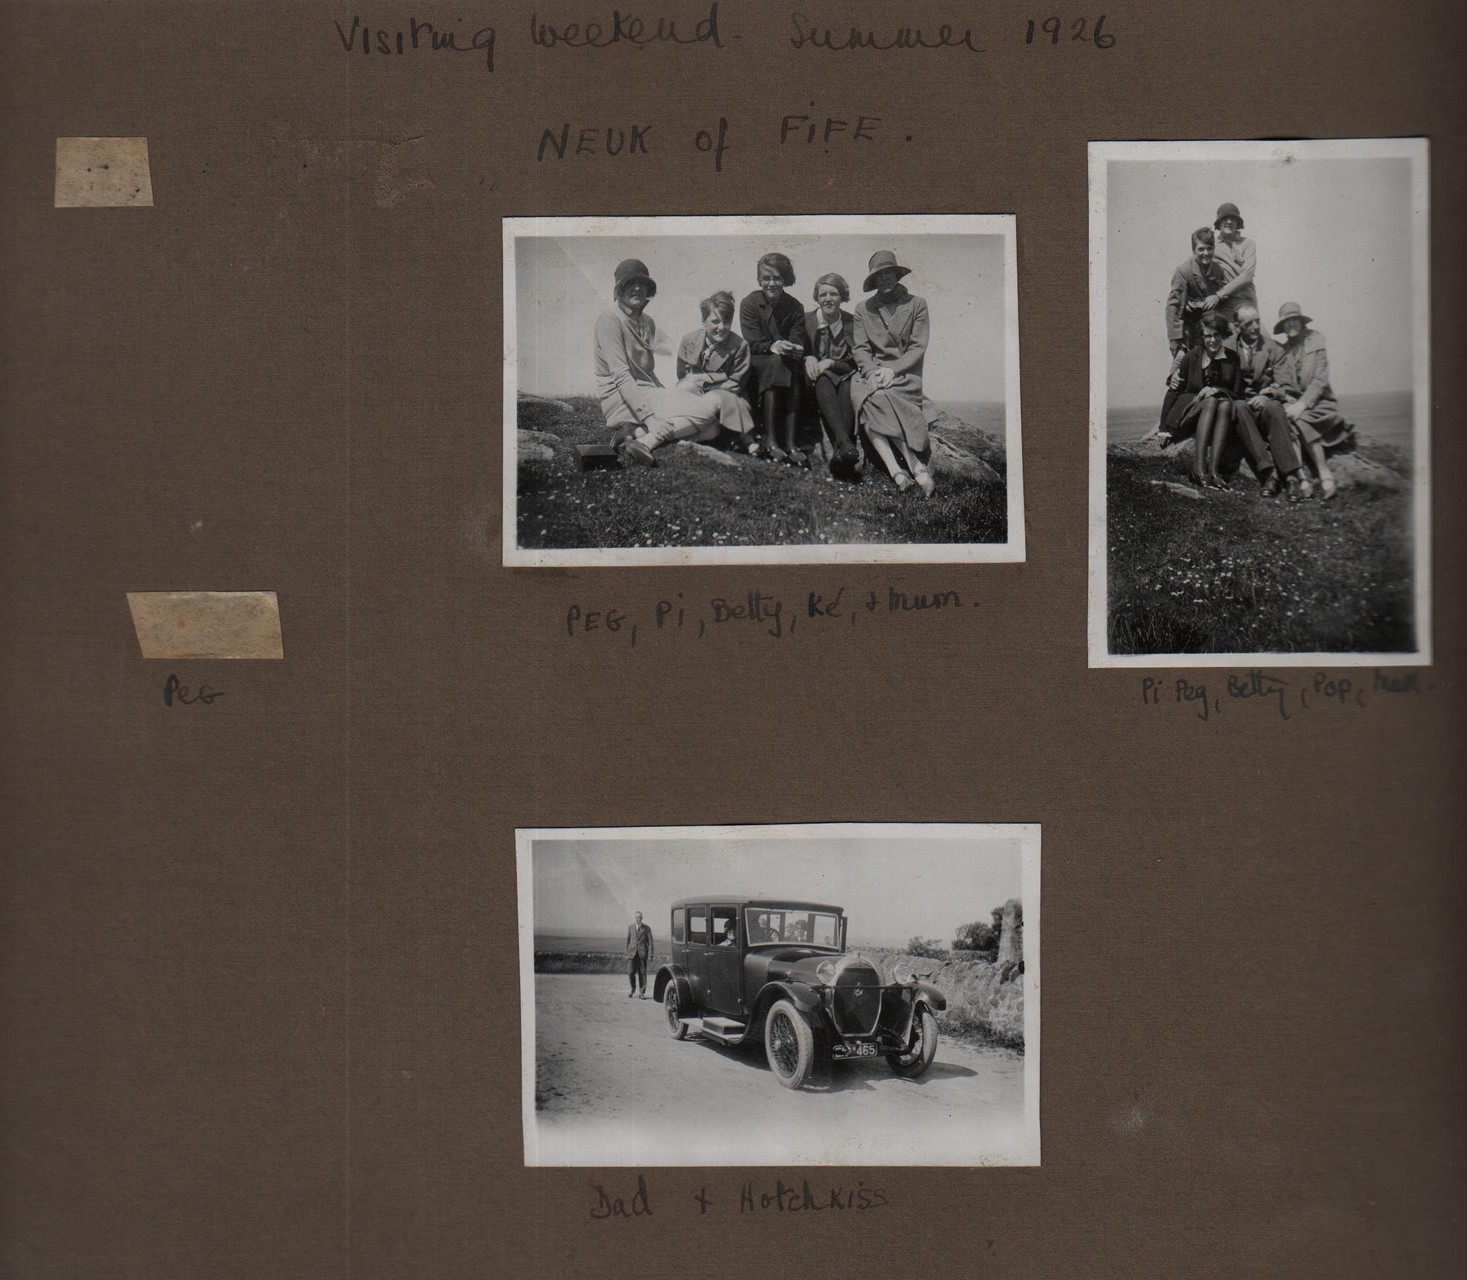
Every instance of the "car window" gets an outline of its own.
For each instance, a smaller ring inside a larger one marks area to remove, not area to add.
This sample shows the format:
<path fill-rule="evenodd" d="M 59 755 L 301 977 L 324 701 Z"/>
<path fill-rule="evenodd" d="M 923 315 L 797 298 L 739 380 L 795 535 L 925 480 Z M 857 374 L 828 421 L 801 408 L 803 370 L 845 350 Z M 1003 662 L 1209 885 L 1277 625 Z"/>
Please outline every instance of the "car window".
<path fill-rule="evenodd" d="M 832 913 L 792 907 L 760 907 L 745 908 L 745 928 L 749 945 L 776 944 L 810 945 L 838 949 L 842 946 L 842 918 Z"/>
<path fill-rule="evenodd" d="M 672 937 L 675 942 L 685 942 L 686 928 L 686 908 L 680 908 L 673 909 L 672 918 Z"/>
<path fill-rule="evenodd" d="M 707 923 L 706 908 L 700 907 L 693 907 L 688 909 L 689 913 L 688 934 L 689 941 L 695 943 L 707 943 Z"/>
<path fill-rule="evenodd" d="M 712 935 L 714 944 L 722 946 L 737 946 L 736 908 L 730 907 L 714 907 L 711 912 L 712 922 Z"/>

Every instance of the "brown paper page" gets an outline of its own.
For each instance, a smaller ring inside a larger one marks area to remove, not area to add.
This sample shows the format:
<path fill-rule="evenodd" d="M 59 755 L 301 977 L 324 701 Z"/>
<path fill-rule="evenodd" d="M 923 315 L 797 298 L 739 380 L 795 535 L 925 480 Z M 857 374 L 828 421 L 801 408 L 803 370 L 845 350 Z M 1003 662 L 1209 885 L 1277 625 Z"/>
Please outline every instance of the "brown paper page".
<path fill-rule="evenodd" d="M 1052 12 L 1011 3 L 502 0 L 443 9 L 248 0 L 227 4 L 14 2 L 4 6 L 3 281 L 4 886 L 0 896 L 0 1271 L 22 1277 L 213 1278 L 585 1277 L 761 1271 L 1040 1277 L 1436 1276 L 1461 1257 L 1462 759 L 1464 437 L 1454 420 L 1464 186 L 1460 8 L 1431 0 L 1384 6 L 1143 4 Z M 211 647 L 143 648 L 128 594 L 272 593 L 280 612 L 263 661 Z M 76 142 L 130 147 L 129 183 L 73 183 Z"/>

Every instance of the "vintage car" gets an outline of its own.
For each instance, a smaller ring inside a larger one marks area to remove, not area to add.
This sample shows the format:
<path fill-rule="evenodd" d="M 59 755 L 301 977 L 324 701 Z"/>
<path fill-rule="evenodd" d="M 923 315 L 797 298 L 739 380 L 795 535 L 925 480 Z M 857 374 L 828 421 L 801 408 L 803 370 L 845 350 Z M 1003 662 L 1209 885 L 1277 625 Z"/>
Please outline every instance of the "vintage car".
<path fill-rule="evenodd" d="M 935 1013 L 946 1008 L 945 995 L 898 963 L 891 983 L 884 983 L 876 964 L 858 952 L 846 952 L 847 920 L 841 907 L 786 899 L 704 896 L 679 900 L 671 908 L 671 960 L 655 974 L 654 997 L 664 1003 L 668 1028 L 674 1040 L 697 1034 L 730 1045 L 762 1042 L 773 1076 L 786 1088 L 798 1088 L 826 1063 L 882 1055 L 896 1075 L 913 1078 L 925 1073 L 936 1053 L 938 1034 Z"/>

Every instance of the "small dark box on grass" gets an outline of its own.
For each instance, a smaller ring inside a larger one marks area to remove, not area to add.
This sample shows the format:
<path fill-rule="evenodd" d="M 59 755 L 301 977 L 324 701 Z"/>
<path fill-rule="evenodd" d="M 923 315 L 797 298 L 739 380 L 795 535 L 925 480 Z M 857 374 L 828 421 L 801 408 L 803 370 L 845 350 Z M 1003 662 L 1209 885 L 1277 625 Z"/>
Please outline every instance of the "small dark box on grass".
<path fill-rule="evenodd" d="M 615 468 L 621 466 L 621 460 L 614 447 L 609 444 L 578 444 L 574 446 L 581 469 L 586 470 L 600 468 Z"/>

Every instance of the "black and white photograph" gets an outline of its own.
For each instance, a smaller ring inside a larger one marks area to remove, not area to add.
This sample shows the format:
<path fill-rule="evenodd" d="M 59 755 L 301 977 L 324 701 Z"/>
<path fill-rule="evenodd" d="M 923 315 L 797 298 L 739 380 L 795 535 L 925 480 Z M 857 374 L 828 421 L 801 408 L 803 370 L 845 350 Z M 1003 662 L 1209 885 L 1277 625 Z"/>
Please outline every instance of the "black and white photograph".
<path fill-rule="evenodd" d="M 505 218 L 504 222 L 504 563 L 515 566 L 1018 561 L 1024 558 L 1015 220 L 1011 215 L 872 216 Z"/>
<path fill-rule="evenodd" d="M 1111 142 L 1090 144 L 1091 415 L 1089 652 L 1091 666 L 1218 666 L 1257 661 L 1278 665 L 1413 665 L 1430 663 L 1429 483 L 1428 154 L 1424 138 L 1278 142 Z"/>
<path fill-rule="evenodd" d="M 806 825 L 521 830 L 517 833 L 525 1162 L 529 1166 L 842 1165 L 990 1166 L 1039 1164 L 1040 829 L 1022 824 L 810 824 Z"/>

